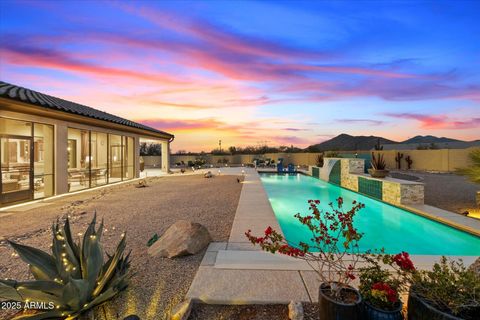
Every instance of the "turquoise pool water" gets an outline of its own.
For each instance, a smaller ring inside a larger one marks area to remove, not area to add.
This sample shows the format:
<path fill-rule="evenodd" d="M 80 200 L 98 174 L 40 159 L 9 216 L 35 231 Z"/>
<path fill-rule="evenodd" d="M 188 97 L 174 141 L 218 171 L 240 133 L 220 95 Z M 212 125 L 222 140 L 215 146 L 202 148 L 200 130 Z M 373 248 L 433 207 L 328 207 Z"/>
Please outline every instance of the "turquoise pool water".
<path fill-rule="evenodd" d="M 344 205 L 347 210 L 353 200 L 364 203 L 366 207 L 357 214 L 355 224 L 358 229 L 365 234 L 360 243 L 360 249 L 364 251 L 371 249 L 383 247 L 389 253 L 397 253 L 404 250 L 411 254 L 428 255 L 480 255 L 480 238 L 459 230 L 406 211 L 348 190 L 314 178 L 300 174 L 294 175 L 260 174 L 262 182 L 266 190 L 271 204 L 281 228 L 287 240 L 292 244 L 302 241 L 308 243 L 310 238 L 310 232 L 292 216 L 298 212 L 305 215 L 308 211 L 307 199 L 317 199 L 321 201 L 319 208 L 328 209 L 328 204 L 341 196 L 344 200 Z"/>

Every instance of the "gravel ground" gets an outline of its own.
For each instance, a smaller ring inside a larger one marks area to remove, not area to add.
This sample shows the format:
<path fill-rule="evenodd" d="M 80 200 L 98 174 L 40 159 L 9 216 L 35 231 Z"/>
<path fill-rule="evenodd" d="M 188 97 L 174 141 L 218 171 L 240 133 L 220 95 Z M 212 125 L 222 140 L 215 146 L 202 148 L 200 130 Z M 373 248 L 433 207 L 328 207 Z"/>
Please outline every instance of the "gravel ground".
<path fill-rule="evenodd" d="M 84 231 L 96 210 L 99 217 L 105 219 L 105 227 L 108 231 L 104 233 L 103 243 L 107 252 L 112 252 L 119 240 L 123 231 L 127 230 L 127 250 L 132 250 L 132 270 L 134 274 L 129 288 L 115 300 L 96 311 L 103 314 L 108 319 L 120 319 L 129 314 L 137 314 L 143 319 L 165 319 L 172 307 L 182 300 L 189 287 L 203 256 L 204 252 L 191 256 L 174 259 L 147 256 L 146 242 L 155 233 L 162 234 L 171 224 L 180 219 L 185 219 L 200 223 L 207 227 L 214 241 L 227 241 L 237 206 L 241 188 L 235 176 L 216 176 L 212 179 L 205 179 L 199 175 L 190 176 L 150 178 L 146 188 L 135 188 L 133 182 L 52 201 L 48 205 L 10 215 L 0 214 L 0 236 L 48 251 L 51 242 L 50 225 L 58 217 L 70 215 L 74 234 Z M 2 278 L 25 280 L 29 278 L 27 266 L 17 257 L 12 256 L 13 251 L 4 241 L 0 241 L 0 273 Z M 0 310 L 0 318 L 5 318 L 7 314 Z"/>
<path fill-rule="evenodd" d="M 212 305 L 198 304 L 193 307 L 189 320 L 269 320 L 288 320 L 288 305 L 243 305 L 239 306 L 219 305 Z M 318 305 L 311 303 L 303 303 L 304 313 L 304 320 L 318 320 Z"/>
<path fill-rule="evenodd" d="M 476 192 L 480 189 L 480 185 L 468 181 L 465 177 L 450 173 L 438 173 L 416 172 L 408 172 L 408 174 L 421 178 L 425 184 L 425 204 L 435 206 L 447 210 L 459 213 L 463 213 L 468 209 L 476 208 L 475 198 Z"/>

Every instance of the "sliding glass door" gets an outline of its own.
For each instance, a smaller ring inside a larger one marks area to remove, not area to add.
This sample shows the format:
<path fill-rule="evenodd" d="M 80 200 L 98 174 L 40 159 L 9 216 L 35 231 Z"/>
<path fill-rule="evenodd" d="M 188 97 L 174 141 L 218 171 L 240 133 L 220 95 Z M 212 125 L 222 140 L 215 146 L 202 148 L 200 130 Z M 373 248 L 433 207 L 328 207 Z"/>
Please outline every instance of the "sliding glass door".
<path fill-rule="evenodd" d="M 23 201 L 33 199 L 33 141 L 32 137 L 17 136 L 9 135 L 2 135 L 0 138 L 1 175 L 1 204 Z"/>

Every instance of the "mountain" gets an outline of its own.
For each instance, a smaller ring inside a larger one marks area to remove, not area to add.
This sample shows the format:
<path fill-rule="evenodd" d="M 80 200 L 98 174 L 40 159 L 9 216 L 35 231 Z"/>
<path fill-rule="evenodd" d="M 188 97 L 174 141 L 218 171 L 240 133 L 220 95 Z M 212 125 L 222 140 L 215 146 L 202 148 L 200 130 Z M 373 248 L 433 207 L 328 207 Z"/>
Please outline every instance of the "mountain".
<path fill-rule="evenodd" d="M 443 137 L 436 137 L 431 135 L 423 136 L 419 135 L 404 141 L 400 143 L 405 144 L 419 143 L 421 144 L 440 143 L 458 142 L 462 142 L 464 141 Z"/>
<path fill-rule="evenodd" d="M 372 136 L 353 136 L 346 134 L 341 134 L 331 139 L 308 147 L 307 150 L 312 152 L 331 151 L 336 151 L 334 150 L 343 151 L 368 150 L 373 149 L 379 140 L 381 145 L 386 144 L 394 144 L 399 143 L 382 137 Z"/>

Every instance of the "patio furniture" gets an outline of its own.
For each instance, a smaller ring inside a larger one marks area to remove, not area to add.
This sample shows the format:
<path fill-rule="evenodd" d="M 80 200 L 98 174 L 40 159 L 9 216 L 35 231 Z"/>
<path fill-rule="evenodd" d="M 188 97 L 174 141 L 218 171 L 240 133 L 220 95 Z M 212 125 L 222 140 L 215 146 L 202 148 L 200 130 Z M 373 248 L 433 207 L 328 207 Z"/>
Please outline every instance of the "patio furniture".
<path fill-rule="evenodd" d="M 20 185 L 16 179 L 2 179 L 2 191 L 4 192 L 8 192 L 20 190 Z"/>

